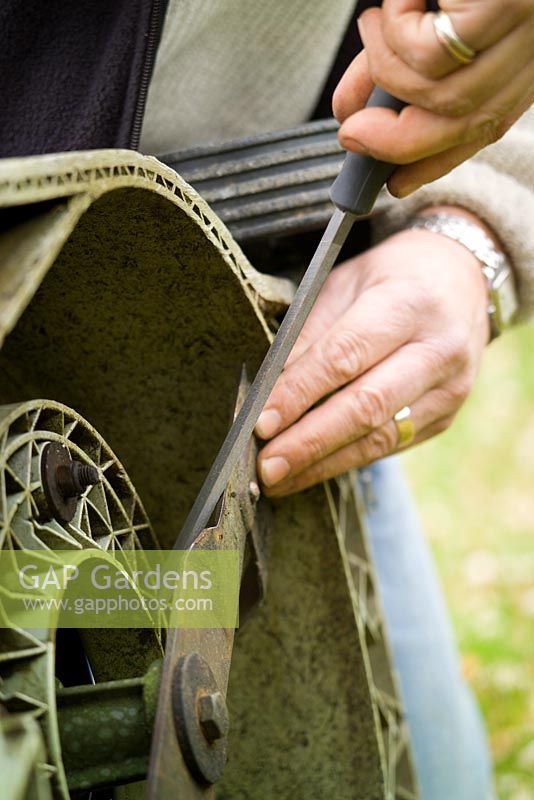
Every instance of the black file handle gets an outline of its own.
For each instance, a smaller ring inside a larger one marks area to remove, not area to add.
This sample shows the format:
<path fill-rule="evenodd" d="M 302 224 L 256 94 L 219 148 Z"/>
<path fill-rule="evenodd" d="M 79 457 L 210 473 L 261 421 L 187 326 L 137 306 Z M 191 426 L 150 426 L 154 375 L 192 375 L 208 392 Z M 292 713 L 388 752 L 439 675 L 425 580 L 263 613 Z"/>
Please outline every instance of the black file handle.
<path fill-rule="evenodd" d="M 370 213 L 380 190 L 385 184 L 395 169 L 396 165 L 356 153 L 347 153 L 342 169 L 332 185 L 330 195 L 333 202 L 339 209 L 359 215 L 365 215 Z M 375 87 L 365 107 L 380 107 L 389 108 L 398 112 L 408 104 L 394 97 L 380 87 Z M 431 0 L 426 4 L 429 11 L 439 11 L 437 0 Z"/>

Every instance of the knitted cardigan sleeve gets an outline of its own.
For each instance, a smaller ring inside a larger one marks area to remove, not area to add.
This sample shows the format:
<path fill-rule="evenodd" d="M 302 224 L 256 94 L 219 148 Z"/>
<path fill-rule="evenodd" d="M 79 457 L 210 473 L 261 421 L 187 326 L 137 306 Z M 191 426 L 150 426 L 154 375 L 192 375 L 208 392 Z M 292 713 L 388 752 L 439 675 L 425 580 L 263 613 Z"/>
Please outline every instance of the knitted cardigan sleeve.
<path fill-rule="evenodd" d="M 421 188 L 405 199 L 399 200 L 384 192 L 379 199 L 373 222 L 375 238 L 381 239 L 406 225 L 410 218 L 420 209 L 436 204 L 450 204 L 462 206 L 476 214 L 492 228 L 503 244 L 512 262 L 516 275 L 520 306 L 519 319 L 523 321 L 534 318 L 534 109 L 530 109 L 497 143 L 487 147 L 440 179 Z"/>

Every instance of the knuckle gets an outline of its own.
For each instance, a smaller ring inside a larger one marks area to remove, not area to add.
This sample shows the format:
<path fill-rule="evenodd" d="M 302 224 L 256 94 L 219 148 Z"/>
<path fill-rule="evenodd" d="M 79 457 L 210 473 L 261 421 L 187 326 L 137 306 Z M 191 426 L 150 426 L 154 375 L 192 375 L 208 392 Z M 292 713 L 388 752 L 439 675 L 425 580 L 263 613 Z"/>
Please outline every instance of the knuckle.
<path fill-rule="evenodd" d="M 441 89 L 443 90 L 434 93 L 433 98 L 433 110 L 440 115 L 447 117 L 463 117 L 472 113 L 475 109 L 474 101 L 472 97 L 468 95 L 462 96 L 458 94 L 454 91 Z"/>
<path fill-rule="evenodd" d="M 387 88 L 384 83 L 384 77 L 383 72 L 380 65 L 375 58 L 369 58 L 369 71 L 370 77 L 372 81 L 375 86 L 379 86 L 383 88 Z"/>
<path fill-rule="evenodd" d="M 439 345 L 432 344 L 424 346 L 421 346 L 418 352 L 418 357 L 421 371 L 433 375 L 440 375 L 442 370 L 443 358 Z"/>
<path fill-rule="evenodd" d="M 473 381 L 471 377 L 464 377 L 455 381 L 448 387 L 447 392 L 449 399 L 454 407 L 458 408 L 465 402 L 471 391 L 473 385 Z"/>
<path fill-rule="evenodd" d="M 463 368 L 468 365 L 470 358 L 470 334 L 468 330 L 459 330 L 452 340 L 451 354 L 453 361 L 458 367 Z"/>
<path fill-rule="evenodd" d="M 428 52 L 421 47 L 417 50 L 412 50 L 404 55 L 403 60 L 415 71 L 420 74 L 426 75 L 433 72 L 433 61 Z"/>
<path fill-rule="evenodd" d="M 433 317 L 442 313 L 443 302 L 439 292 L 434 284 L 425 279 L 420 279 L 416 288 L 415 286 L 410 295 L 408 292 L 405 302 L 410 313 L 416 318 L 420 316 L 422 309 L 428 315 Z"/>
<path fill-rule="evenodd" d="M 430 96 L 436 91 L 436 81 L 443 77 L 443 70 L 440 64 L 436 62 L 435 56 L 432 52 L 418 48 L 418 52 L 412 49 L 409 53 L 405 51 L 402 56 L 402 60 L 411 68 L 418 78 L 425 82 L 427 92 Z"/>
<path fill-rule="evenodd" d="M 388 153 L 388 160 L 394 160 L 395 163 L 400 165 L 409 164 L 422 158 L 421 145 L 416 135 L 414 138 L 414 132 L 420 130 L 420 107 L 413 105 L 408 105 L 400 112 L 398 134 L 394 140 L 390 143 L 391 154 Z M 423 105 L 422 100 L 419 104 Z"/>
<path fill-rule="evenodd" d="M 365 48 L 364 52 L 365 52 L 367 59 L 367 64 L 370 77 L 376 83 L 375 79 L 381 71 L 381 63 L 383 56 L 376 48 L 368 44 Z"/>
<path fill-rule="evenodd" d="M 496 127 L 496 140 L 500 140 L 507 132 L 510 128 L 513 123 L 513 115 L 508 110 L 502 115 L 502 119 L 499 120 Z"/>
<path fill-rule="evenodd" d="M 393 425 L 384 425 L 374 430 L 363 439 L 361 443 L 362 451 L 366 462 L 369 463 L 390 453 L 396 448 L 396 431 Z"/>
<path fill-rule="evenodd" d="M 453 372 L 457 372 L 467 365 L 468 355 L 461 348 L 453 348 L 443 353 L 442 360 L 443 365 L 446 371 Z"/>
<path fill-rule="evenodd" d="M 315 466 L 311 474 L 311 480 L 313 485 L 323 482 L 329 479 L 332 474 L 332 470 L 328 467 L 327 463 L 323 461 Z"/>
<path fill-rule="evenodd" d="M 447 417 L 443 417 L 443 419 L 438 419 L 432 427 L 432 435 L 437 436 L 441 433 L 445 433 L 445 431 L 448 431 L 454 421 L 455 417 L 455 414 L 451 414 Z"/>
<path fill-rule="evenodd" d="M 354 421 L 361 425 L 362 420 L 366 427 L 372 429 L 377 428 L 385 423 L 389 418 L 387 401 L 383 392 L 375 388 L 368 387 L 358 389 L 355 394 L 353 406 L 353 415 Z"/>
<path fill-rule="evenodd" d="M 417 87 L 414 96 L 415 103 L 432 111 L 436 111 L 436 88 L 434 84 L 430 82 L 425 82 Z"/>
<path fill-rule="evenodd" d="M 469 337 L 467 332 L 459 330 L 443 338 L 438 345 L 439 359 L 445 370 L 458 371 L 468 364 L 470 354 L 469 345 Z"/>
<path fill-rule="evenodd" d="M 315 431 L 304 438 L 302 451 L 305 455 L 305 460 L 309 463 L 319 462 L 324 458 L 328 451 L 327 444 L 323 436 L 320 431 Z"/>
<path fill-rule="evenodd" d="M 373 82 L 394 95 L 402 96 L 404 100 L 412 105 L 424 107 L 431 110 L 435 110 L 436 100 L 436 82 L 426 75 L 428 70 L 426 59 L 422 57 L 419 66 L 403 57 L 403 61 L 411 68 L 412 73 L 409 77 L 403 75 L 403 79 L 400 78 L 398 64 L 394 55 L 375 54 L 371 53 L 369 60 L 369 71 Z"/>
<path fill-rule="evenodd" d="M 502 136 L 500 124 L 495 120 L 490 120 L 485 122 L 481 129 L 481 133 L 480 138 L 484 146 L 497 142 Z"/>
<path fill-rule="evenodd" d="M 330 338 L 324 346 L 323 359 L 334 381 L 338 385 L 346 383 L 357 375 L 364 360 L 365 348 L 362 338 L 356 332 L 347 330 L 339 333 Z"/>
<path fill-rule="evenodd" d="M 429 52 L 424 56 L 426 57 L 420 59 L 417 71 L 426 78 L 433 81 L 437 81 L 443 78 L 447 73 L 442 64 L 436 62 L 435 55 Z"/>
<path fill-rule="evenodd" d="M 486 146 L 497 142 L 504 134 L 508 129 L 508 124 L 506 120 L 502 118 L 507 114 L 500 115 L 494 112 L 490 115 L 484 113 L 482 114 L 472 115 L 472 119 L 467 126 L 467 134 L 469 140 L 479 140 L 482 146 Z"/>
<path fill-rule="evenodd" d="M 409 86 L 404 87 L 405 92 L 409 88 L 409 96 L 406 92 L 406 97 L 412 106 L 419 106 L 428 109 L 433 110 L 435 105 L 435 89 L 432 84 L 425 80 L 412 80 Z"/>
<path fill-rule="evenodd" d="M 310 393 L 308 385 L 304 380 L 290 377 L 285 378 L 281 387 L 284 400 L 280 405 L 283 415 L 292 416 L 296 413 L 299 414 L 309 406 L 310 402 L 309 397 Z"/>
<path fill-rule="evenodd" d="M 431 78 L 440 76 L 439 64 L 436 69 L 436 60 L 431 48 L 421 42 L 417 48 L 412 48 L 402 35 L 397 18 L 387 13 L 382 13 L 383 32 L 384 38 L 390 49 L 397 54 L 402 61 L 413 70 L 420 75 Z"/>
<path fill-rule="evenodd" d="M 432 431 L 433 435 L 438 435 L 445 432 L 451 425 L 453 421 L 454 417 L 452 415 L 439 420 L 432 426 Z"/>
<path fill-rule="evenodd" d="M 366 48 L 369 72 L 371 78 L 374 83 L 388 91 L 392 91 L 393 87 L 391 77 L 396 75 L 395 62 L 393 56 L 383 51 L 382 48 L 378 48 Z"/>

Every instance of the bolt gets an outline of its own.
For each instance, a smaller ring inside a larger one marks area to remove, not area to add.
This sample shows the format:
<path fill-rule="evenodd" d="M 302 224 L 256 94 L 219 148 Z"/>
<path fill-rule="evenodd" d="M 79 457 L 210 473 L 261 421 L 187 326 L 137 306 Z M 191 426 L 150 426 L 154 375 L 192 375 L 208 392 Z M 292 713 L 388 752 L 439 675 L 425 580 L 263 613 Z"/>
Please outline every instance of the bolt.
<path fill-rule="evenodd" d="M 249 492 L 251 497 L 253 501 L 257 501 L 259 499 L 261 492 L 259 486 L 256 481 L 251 481 L 249 484 Z"/>
<path fill-rule="evenodd" d="M 85 489 L 89 486 L 97 483 L 101 480 L 98 469 L 93 466 L 85 464 L 79 461 L 72 461 L 68 464 L 58 465 L 56 474 L 58 487 L 61 494 L 64 498 L 76 497 L 82 494 Z"/>
<path fill-rule="evenodd" d="M 212 743 L 219 739 L 223 738 L 228 734 L 229 726 L 229 716 L 225 700 L 221 692 L 217 691 L 213 693 L 201 695 L 198 699 L 197 705 L 199 722 L 205 737 L 208 742 Z"/>

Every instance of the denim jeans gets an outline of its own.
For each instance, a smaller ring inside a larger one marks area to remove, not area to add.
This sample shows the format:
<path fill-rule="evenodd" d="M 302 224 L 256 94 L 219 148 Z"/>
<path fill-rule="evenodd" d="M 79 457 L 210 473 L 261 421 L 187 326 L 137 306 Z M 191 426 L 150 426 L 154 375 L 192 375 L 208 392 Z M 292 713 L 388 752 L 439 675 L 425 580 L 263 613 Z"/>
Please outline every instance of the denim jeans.
<path fill-rule="evenodd" d="M 458 652 L 434 565 L 420 526 L 398 459 L 394 457 L 376 463 L 361 471 L 359 477 L 365 500 L 367 522 L 385 619 L 411 735 L 416 769 L 424 800 L 486 800 L 493 797 L 491 763 L 484 729 L 476 700 L 460 675 Z"/>

